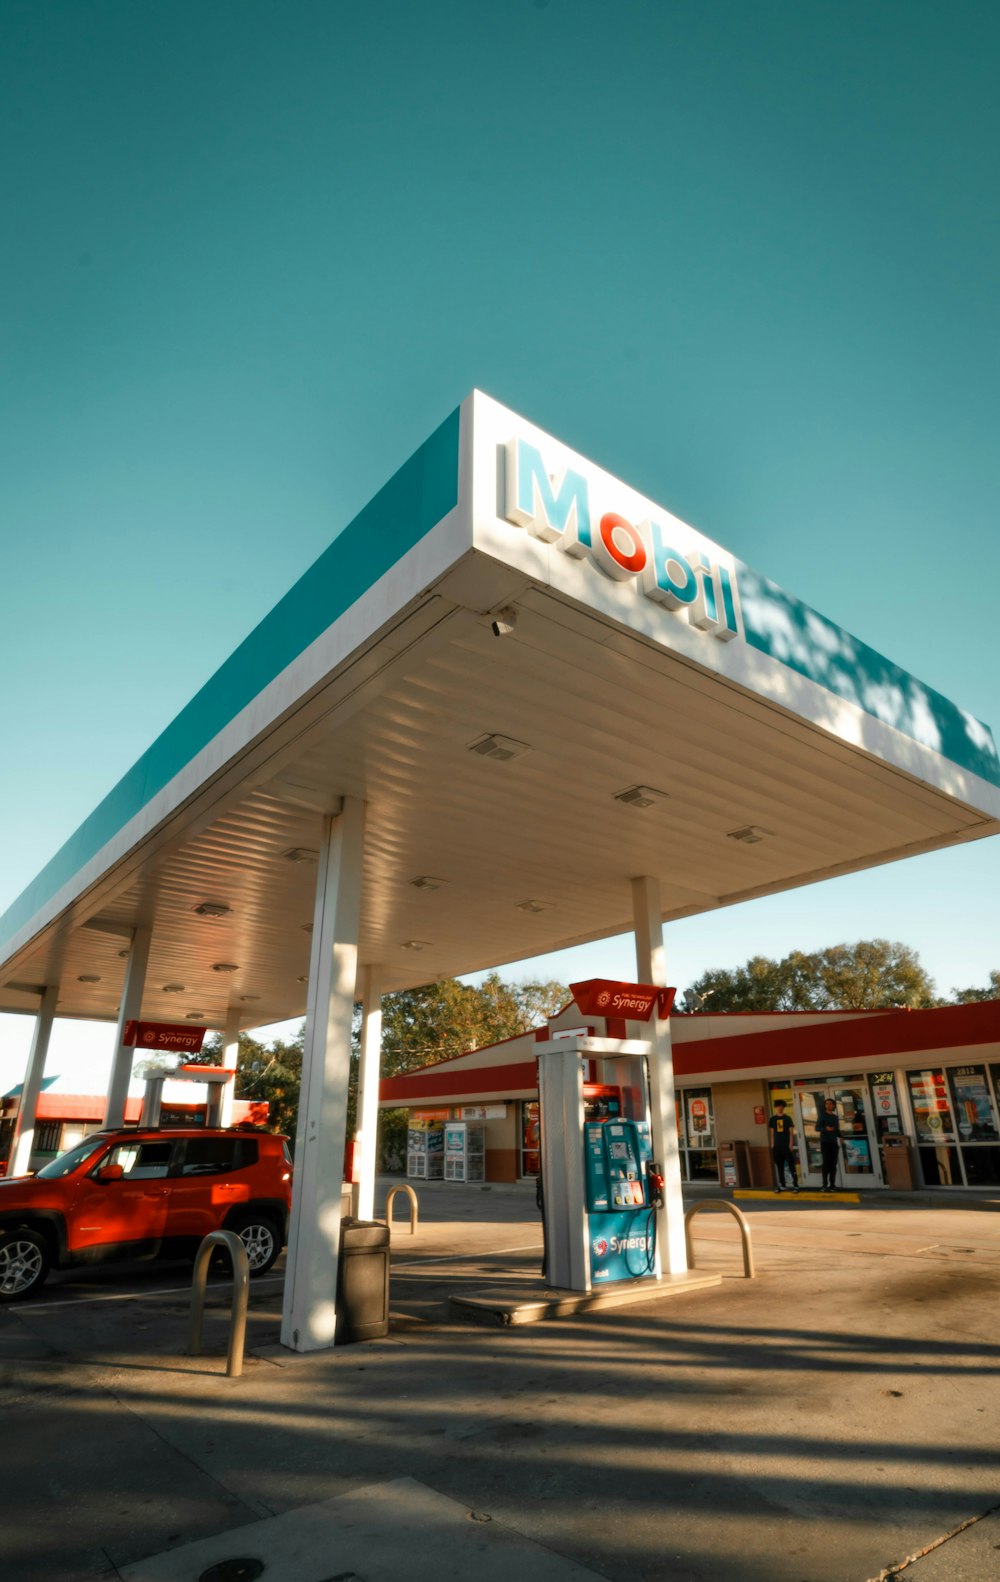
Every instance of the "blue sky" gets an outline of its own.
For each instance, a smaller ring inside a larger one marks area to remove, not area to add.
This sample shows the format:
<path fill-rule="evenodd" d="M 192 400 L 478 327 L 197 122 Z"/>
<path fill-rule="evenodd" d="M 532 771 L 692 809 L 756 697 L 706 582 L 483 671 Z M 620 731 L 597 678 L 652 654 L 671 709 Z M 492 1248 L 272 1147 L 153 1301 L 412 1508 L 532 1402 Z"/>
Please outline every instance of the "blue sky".
<path fill-rule="evenodd" d="M 341 4 L 338 0 L 136 5 L 130 0 L 7 0 L 0 80 L 4 212 L 0 640 L 4 694 L 0 911 L 397 465 L 476 384 L 669 508 L 992 726 L 1000 727 L 996 596 L 1000 581 L 998 421 L 1000 216 L 995 200 L 1000 9 L 979 3 L 614 0 Z M 681 985 L 708 967 L 876 934 L 917 948 L 940 991 L 983 981 L 996 965 L 1000 843 L 992 840 L 674 926 L 667 939 Z M 631 946 L 618 944 L 546 970 L 630 976 Z M 0 1062 L 24 1036 L 0 1022 Z"/>

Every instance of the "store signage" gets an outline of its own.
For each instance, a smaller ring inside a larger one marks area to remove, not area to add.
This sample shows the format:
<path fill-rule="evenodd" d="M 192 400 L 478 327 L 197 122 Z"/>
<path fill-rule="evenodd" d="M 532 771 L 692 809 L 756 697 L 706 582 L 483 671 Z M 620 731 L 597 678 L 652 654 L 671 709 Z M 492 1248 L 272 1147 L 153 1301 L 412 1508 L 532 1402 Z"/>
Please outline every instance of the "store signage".
<path fill-rule="evenodd" d="M 657 1017 L 663 1019 L 669 1016 L 676 993 L 676 988 L 599 979 L 594 979 L 570 985 L 574 1000 L 584 1014 L 592 1014 L 644 1021 L 649 1020 L 655 1007 Z"/>
<path fill-rule="evenodd" d="M 761 1105 L 754 1105 L 754 1116 L 755 1124 L 764 1125 L 766 1122 L 765 1108 Z"/>
<path fill-rule="evenodd" d="M 130 1020 L 126 1024 L 123 1036 L 123 1045 L 144 1050 L 177 1051 L 189 1054 L 201 1052 L 206 1029 L 174 1024 Z"/>
<path fill-rule="evenodd" d="M 650 517 L 635 524 L 616 510 L 596 510 L 585 475 L 569 469 L 552 475 L 540 451 L 522 437 L 513 437 L 506 444 L 504 518 L 571 557 L 590 561 L 602 574 L 614 582 L 632 582 L 647 597 L 689 622 L 691 626 L 725 643 L 741 635 L 738 589 L 734 570 L 695 547 L 678 548 L 671 538 L 684 525 L 671 518 L 671 529 Z"/>

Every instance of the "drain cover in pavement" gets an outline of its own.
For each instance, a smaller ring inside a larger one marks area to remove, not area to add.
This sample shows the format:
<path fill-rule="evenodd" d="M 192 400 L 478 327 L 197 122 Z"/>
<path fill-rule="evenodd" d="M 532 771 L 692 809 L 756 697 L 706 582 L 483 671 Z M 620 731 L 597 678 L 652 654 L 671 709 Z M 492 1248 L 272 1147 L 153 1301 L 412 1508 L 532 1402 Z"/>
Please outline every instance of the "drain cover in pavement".
<path fill-rule="evenodd" d="M 200 1575 L 199 1582 L 254 1582 L 263 1575 L 265 1568 L 263 1562 L 255 1558 L 233 1558 L 226 1559 L 211 1566 Z"/>

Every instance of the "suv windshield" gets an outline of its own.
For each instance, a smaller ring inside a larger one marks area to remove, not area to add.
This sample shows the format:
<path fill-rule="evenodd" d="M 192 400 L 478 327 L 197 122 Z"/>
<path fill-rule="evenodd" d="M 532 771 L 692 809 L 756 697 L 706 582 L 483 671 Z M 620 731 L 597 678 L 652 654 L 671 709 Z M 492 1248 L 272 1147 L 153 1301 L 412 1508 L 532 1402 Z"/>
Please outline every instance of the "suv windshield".
<path fill-rule="evenodd" d="M 84 1160 L 88 1158 L 107 1143 L 107 1137 L 103 1135 L 94 1135 L 83 1140 L 70 1150 L 51 1161 L 37 1172 L 37 1176 L 50 1179 L 65 1176 L 71 1172 Z"/>

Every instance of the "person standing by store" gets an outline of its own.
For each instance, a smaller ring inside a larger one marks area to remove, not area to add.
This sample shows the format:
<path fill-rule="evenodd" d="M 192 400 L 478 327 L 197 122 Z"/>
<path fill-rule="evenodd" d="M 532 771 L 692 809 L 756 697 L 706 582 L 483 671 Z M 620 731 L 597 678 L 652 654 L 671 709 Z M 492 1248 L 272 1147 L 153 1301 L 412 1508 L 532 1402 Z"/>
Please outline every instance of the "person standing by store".
<path fill-rule="evenodd" d="M 823 1191 L 837 1191 L 836 1177 L 840 1150 L 840 1119 L 833 1098 L 827 1098 L 816 1122 L 816 1126 L 819 1137 L 822 1160 Z"/>
<path fill-rule="evenodd" d="M 780 1193 L 784 1188 L 786 1167 L 793 1193 L 798 1194 L 799 1186 L 795 1159 L 792 1151 L 794 1140 L 794 1126 L 790 1117 L 785 1114 L 786 1104 L 781 1099 L 774 1102 L 774 1111 L 768 1123 L 770 1135 L 772 1156 L 777 1182 L 776 1191 Z"/>

